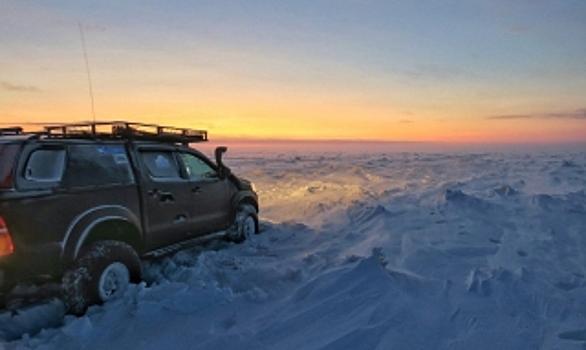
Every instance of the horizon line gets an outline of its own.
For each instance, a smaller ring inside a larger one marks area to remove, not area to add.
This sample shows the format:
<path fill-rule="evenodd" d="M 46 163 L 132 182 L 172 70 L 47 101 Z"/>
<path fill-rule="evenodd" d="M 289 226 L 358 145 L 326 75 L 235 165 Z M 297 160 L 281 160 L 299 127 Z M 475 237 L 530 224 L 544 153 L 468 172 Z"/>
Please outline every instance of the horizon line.
<path fill-rule="evenodd" d="M 293 144 L 304 143 L 351 143 L 356 144 L 360 143 L 365 144 L 431 144 L 454 145 L 544 145 L 553 145 L 576 144 L 574 145 L 586 144 L 586 140 L 581 141 L 575 140 L 564 141 L 562 140 L 541 140 L 529 141 L 525 140 L 517 141 L 478 141 L 436 140 L 396 140 L 374 139 L 363 139 L 325 138 L 265 138 L 261 137 L 257 138 L 253 137 L 221 137 L 211 138 L 206 142 L 210 142 L 257 143 L 289 143 Z"/>

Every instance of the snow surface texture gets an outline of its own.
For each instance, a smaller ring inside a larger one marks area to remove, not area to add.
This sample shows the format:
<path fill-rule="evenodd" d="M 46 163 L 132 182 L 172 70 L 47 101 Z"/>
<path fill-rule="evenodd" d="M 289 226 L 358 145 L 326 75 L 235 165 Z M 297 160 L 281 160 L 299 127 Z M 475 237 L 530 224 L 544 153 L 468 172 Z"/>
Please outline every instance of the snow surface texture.
<path fill-rule="evenodd" d="M 231 155 L 227 160 L 235 172 L 256 182 L 261 199 L 263 232 L 240 245 L 218 242 L 178 253 L 159 262 L 144 263 L 148 284 L 133 285 L 123 299 L 90 309 L 84 317 L 63 316 L 62 304 L 56 300 L 15 315 L 0 314 L 0 335 L 5 349 L 448 349 L 585 349 L 586 341 L 586 154 L 578 152 L 559 155 L 537 152 L 529 154 L 450 154 L 414 153 L 304 155 L 289 153 Z"/>

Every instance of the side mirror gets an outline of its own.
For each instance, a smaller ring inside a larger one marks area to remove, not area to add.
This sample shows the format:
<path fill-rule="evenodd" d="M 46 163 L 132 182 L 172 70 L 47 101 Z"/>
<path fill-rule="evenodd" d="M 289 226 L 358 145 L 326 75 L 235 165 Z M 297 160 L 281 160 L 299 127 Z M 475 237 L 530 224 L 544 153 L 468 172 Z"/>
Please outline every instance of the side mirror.
<path fill-rule="evenodd" d="M 222 158 L 224 153 L 227 152 L 227 147 L 223 146 L 220 146 L 215 149 L 215 155 L 216 163 L 218 167 L 219 175 L 223 178 L 230 176 L 231 172 L 231 170 L 223 163 L 223 159 Z"/>

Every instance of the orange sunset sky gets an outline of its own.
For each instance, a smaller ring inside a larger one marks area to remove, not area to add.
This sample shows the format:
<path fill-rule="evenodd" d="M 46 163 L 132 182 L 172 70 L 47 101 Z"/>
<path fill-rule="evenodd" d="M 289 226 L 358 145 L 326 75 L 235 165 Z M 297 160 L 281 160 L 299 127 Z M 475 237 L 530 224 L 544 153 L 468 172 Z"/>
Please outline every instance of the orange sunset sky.
<path fill-rule="evenodd" d="M 0 125 L 24 124 L 29 127 L 46 123 L 92 120 L 123 120 L 207 129 L 211 138 L 280 139 L 313 139 L 516 143 L 586 142 L 586 2 L 581 0 L 459 1 L 330 0 L 262 1 L 27 1 L 0 0 Z M 91 79 L 95 114 L 92 109 L 80 24 L 83 29 Z"/>

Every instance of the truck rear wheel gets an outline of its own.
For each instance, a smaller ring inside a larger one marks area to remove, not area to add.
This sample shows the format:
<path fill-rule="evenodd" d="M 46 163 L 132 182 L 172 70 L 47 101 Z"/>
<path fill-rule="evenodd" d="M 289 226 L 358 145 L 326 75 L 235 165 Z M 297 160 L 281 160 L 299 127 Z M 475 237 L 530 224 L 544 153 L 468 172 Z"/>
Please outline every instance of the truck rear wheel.
<path fill-rule="evenodd" d="M 71 270 L 66 272 L 62 281 L 62 296 L 68 313 L 79 315 L 84 314 L 88 307 L 95 304 L 100 304 L 121 297 L 126 291 L 131 283 L 138 283 L 141 278 L 141 269 L 139 257 L 134 249 L 127 244 L 117 241 L 101 241 L 93 244 L 81 254 Z"/>

